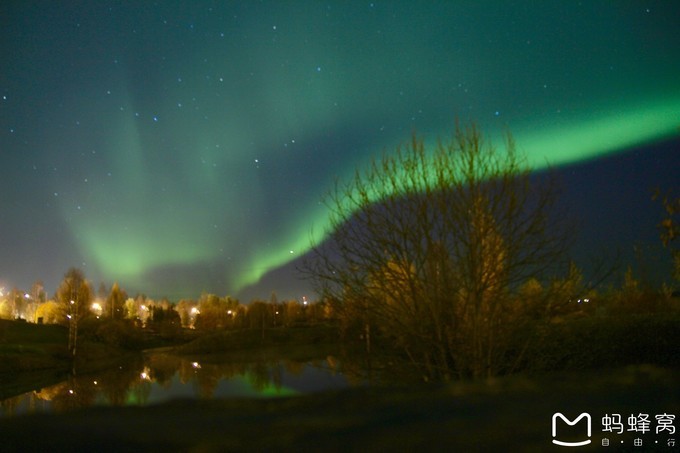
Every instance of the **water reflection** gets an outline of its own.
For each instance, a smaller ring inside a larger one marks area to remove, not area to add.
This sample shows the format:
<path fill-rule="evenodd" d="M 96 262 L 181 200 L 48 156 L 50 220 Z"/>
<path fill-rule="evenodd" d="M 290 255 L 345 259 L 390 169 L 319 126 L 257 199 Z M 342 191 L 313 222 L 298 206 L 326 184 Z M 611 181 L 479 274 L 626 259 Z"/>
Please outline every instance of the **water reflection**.
<path fill-rule="evenodd" d="M 322 360 L 303 362 L 288 360 L 276 360 L 239 363 L 215 356 L 186 358 L 169 354 L 158 353 L 135 358 L 105 372 L 72 377 L 63 382 L 5 400 L 0 402 L 0 416 L 7 416 L 38 412 L 59 412 L 96 405 L 111 405 L 115 406 L 156 404 L 178 398 L 272 397 L 293 395 L 345 387 L 351 384 L 339 370 L 338 360 L 332 357 Z"/>

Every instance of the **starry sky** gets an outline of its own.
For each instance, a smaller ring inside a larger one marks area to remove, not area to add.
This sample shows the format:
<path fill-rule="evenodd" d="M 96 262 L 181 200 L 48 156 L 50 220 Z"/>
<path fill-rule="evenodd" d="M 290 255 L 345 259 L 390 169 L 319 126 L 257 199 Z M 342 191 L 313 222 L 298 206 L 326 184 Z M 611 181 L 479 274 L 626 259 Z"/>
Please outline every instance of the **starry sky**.
<path fill-rule="evenodd" d="M 579 222 L 575 258 L 600 249 L 631 258 L 633 247 L 649 251 L 644 271 L 654 273 L 665 266 L 655 229 L 663 210 L 649 200 L 651 187 L 678 187 L 680 138 L 680 7 L 671 1 L 376 1 L 2 1 L 0 16 L 0 286 L 27 288 L 39 278 L 51 294 L 69 267 L 78 266 L 95 285 L 117 281 L 129 292 L 169 298 L 198 297 L 202 291 L 268 299 L 273 290 L 281 299 L 308 295 L 309 285 L 294 269 L 309 249 L 311 238 L 321 240 L 327 215 L 321 200 L 336 178 L 346 177 L 373 157 L 406 141 L 414 130 L 431 141 L 450 133 L 455 119 L 477 122 L 491 137 L 509 129 L 537 171 L 551 164 L 563 177 L 564 201 Z"/>

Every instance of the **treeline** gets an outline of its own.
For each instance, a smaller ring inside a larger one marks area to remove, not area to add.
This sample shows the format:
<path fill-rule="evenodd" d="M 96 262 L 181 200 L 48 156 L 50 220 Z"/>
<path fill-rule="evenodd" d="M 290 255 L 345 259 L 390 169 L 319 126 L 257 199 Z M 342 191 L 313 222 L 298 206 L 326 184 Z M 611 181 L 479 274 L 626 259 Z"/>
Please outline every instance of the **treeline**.
<path fill-rule="evenodd" d="M 212 294 L 203 294 L 197 301 L 182 299 L 174 308 L 180 318 L 182 326 L 199 330 L 236 329 L 251 329 L 277 327 L 289 327 L 304 324 L 315 324 L 331 318 L 332 314 L 329 304 L 322 302 L 312 302 L 293 300 L 278 302 L 274 294 L 269 302 L 254 300 L 247 304 L 242 304 L 236 299 L 229 296 L 222 297 Z"/>
<path fill-rule="evenodd" d="M 35 323 L 68 325 L 78 311 L 78 318 L 95 318 L 131 321 L 140 327 L 171 325 L 181 328 L 205 330 L 287 327 L 331 321 L 337 321 L 346 327 L 363 324 L 361 316 L 351 311 L 351 304 L 330 299 L 312 302 L 293 300 L 279 301 L 274 293 L 269 301 L 254 300 L 246 304 L 233 297 L 204 293 L 197 299 L 181 299 L 177 304 L 164 299 L 155 300 L 142 294 L 131 297 L 115 282 L 109 290 L 103 283 L 95 293 L 79 269 L 72 269 L 67 272 L 58 290 L 51 298 L 47 298 L 42 282 L 36 282 L 29 291 L 18 290 L 0 291 L 0 319 L 18 319 Z M 678 309 L 677 297 L 665 286 L 657 290 L 641 283 L 629 267 L 622 277 L 620 287 L 594 288 L 584 283 L 581 271 L 573 263 L 566 278 L 546 284 L 531 278 L 519 288 L 518 295 L 524 306 L 535 305 L 538 311 L 543 311 L 550 304 L 549 316 L 555 323 L 573 317 L 648 313 Z M 553 299 L 550 303 L 545 299 L 548 295 Z"/>
<path fill-rule="evenodd" d="M 29 291 L 13 290 L 9 292 L 0 292 L 0 319 L 18 319 L 41 324 L 59 324 L 67 326 L 84 319 L 126 320 L 142 328 L 170 330 L 184 328 L 205 331 L 223 329 L 246 329 L 294 326 L 319 323 L 332 318 L 331 306 L 327 303 L 290 300 L 279 302 L 274 293 L 268 301 L 254 300 L 246 304 L 233 297 L 204 293 L 197 299 L 183 299 L 176 303 L 172 303 L 166 299 L 155 300 L 142 294 L 132 297 L 116 282 L 109 289 L 102 283 L 96 292 L 81 270 L 73 268 L 66 273 L 62 282 L 52 298 L 47 298 L 43 284 L 37 281 Z"/>

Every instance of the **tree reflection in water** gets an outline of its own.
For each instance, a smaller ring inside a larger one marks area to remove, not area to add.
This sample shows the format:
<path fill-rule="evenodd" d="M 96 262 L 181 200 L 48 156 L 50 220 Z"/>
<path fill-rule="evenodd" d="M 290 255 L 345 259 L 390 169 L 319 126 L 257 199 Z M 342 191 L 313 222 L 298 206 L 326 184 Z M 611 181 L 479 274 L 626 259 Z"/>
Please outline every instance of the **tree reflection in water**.
<path fill-rule="evenodd" d="M 162 402 L 177 398 L 264 397 L 292 395 L 348 386 L 349 380 L 339 370 L 339 360 L 333 357 L 315 362 L 287 360 L 263 360 L 247 362 L 235 362 L 219 356 L 195 357 L 176 356 L 171 354 L 155 353 L 128 360 L 104 372 L 69 377 L 66 381 L 15 397 L 0 401 L 0 417 L 35 412 L 61 412 L 96 405 L 143 405 Z"/>

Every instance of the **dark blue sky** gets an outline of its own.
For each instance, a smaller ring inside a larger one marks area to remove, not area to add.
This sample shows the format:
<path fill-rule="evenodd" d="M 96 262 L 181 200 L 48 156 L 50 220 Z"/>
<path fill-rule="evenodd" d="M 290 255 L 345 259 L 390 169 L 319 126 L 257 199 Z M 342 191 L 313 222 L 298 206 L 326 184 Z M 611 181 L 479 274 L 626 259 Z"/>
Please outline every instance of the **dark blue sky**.
<path fill-rule="evenodd" d="M 343 178 L 372 157 L 408 139 L 414 129 L 431 140 L 449 133 L 455 118 L 477 122 L 493 137 L 507 127 L 535 166 L 553 165 L 564 175 L 565 202 L 580 223 L 575 258 L 618 250 L 629 260 L 636 244 L 649 254 L 649 277 L 658 283 L 665 274 L 655 226 L 663 211 L 649 199 L 651 187 L 677 188 L 678 130 L 680 123 L 680 9 L 671 2 L 576 2 L 570 1 L 470 2 L 189 2 L 86 2 L 12 1 L 0 4 L 0 264 L 0 286 L 26 288 L 40 278 L 51 293 L 69 266 L 81 267 L 94 283 L 119 281 L 130 293 L 143 292 L 154 297 L 196 297 L 203 291 L 266 299 L 275 290 L 280 298 L 301 297 L 309 287 L 291 270 L 308 249 L 311 233 L 320 238 L 327 218 L 320 202 L 336 176 Z"/>

